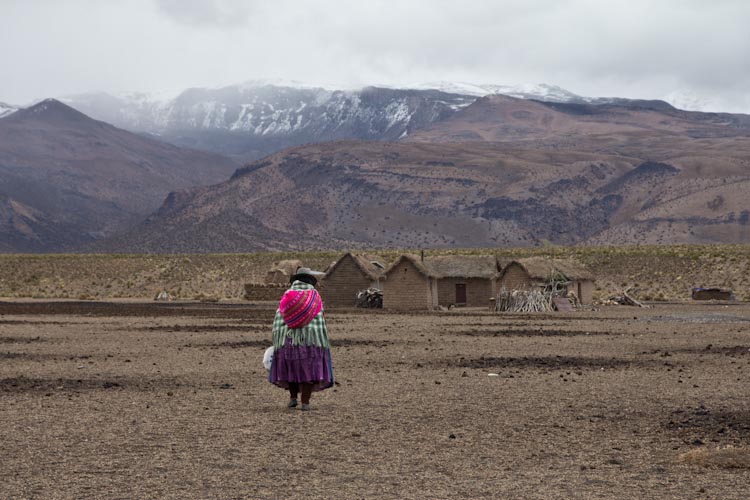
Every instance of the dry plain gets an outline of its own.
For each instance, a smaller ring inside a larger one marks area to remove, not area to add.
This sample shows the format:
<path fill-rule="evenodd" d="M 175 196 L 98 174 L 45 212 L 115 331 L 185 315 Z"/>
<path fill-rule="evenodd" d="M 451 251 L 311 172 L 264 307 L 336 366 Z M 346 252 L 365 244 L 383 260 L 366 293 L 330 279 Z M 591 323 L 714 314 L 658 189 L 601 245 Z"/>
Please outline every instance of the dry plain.
<path fill-rule="evenodd" d="M 663 303 L 649 309 L 608 306 L 595 311 L 531 315 L 498 315 L 479 310 L 436 313 L 394 314 L 385 312 L 331 311 L 328 316 L 337 386 L 314 396 L 310 413 L 285 409 L 285 393 L 267 383 L 260 359 L 270 337 L 273 303 L 48 302 L 26 300 L 0 304 L 0 499 L 114 498 L 376 499 L 501 498 L 546 499 L 595 498 L 750 499 L 750 397 L 750 305 Z M 733 459 L 717 467 L 710 454 L 719 449 Z M 705 450 L 708 457 L 687 463 L 681 457 Z"/>

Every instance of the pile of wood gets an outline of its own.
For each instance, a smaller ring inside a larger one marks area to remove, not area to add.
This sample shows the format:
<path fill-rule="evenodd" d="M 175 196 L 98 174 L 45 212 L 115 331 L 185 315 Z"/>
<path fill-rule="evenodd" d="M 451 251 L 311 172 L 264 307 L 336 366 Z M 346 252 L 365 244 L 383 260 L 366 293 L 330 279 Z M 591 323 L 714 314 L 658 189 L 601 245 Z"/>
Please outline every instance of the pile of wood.
<path fill-rule="evenodd" d="M 383 294 L 381 290 L 376 288 L 368 288 L 368 289 L 359 291 L 357 294 L 356 306 L 362 308 L 383 308 Z"/>
<path fill-rule="evenodd" d="M 154 300 L 157 301 L 171 301 L 175 298 L 174 297 L 166 291 L 161 291 L 155 296 Z"/>
<path fill-rule="evenodd" d="M 547 312 L 553 310 L 552 299 L 554 295 L 541 289 L 521 290 L 513 290 L 509 291 L 503 288 L 499 291 L 495 304 L 495 312 Z"/>
<path fill-rule="evenodd" d="M 637 307 L 649 307 L 637 300 L 629 293 L 633 287 L 628 287 L 621 292 L 621 294 L 610 298 L 610 301 L 615 304 L 632 306 Z"/>

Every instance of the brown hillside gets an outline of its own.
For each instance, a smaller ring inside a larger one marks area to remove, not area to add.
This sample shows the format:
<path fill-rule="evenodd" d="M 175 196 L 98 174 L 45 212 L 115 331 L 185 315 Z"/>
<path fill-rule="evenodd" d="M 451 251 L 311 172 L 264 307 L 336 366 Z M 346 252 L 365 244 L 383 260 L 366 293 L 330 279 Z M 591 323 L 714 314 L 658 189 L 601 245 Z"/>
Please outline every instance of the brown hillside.
<path fill-rule="evenodd" d="M 102 122 L 96 121 L 55 100 L 46 100 L 0 120 L 0 209 L 9 215 L 0 219 L 0 238 L 15 251 L 51 251 L 75 247 L 80 244 L 121 230 L 156 209 L 171 190 L 218 182 L 228 177 L 237 166 L 231 161 L 218 155 L 183 149 L 118 129 Z"/>
<path fill-rule="evenodd" d="M 461 142 L 473 140 L 495 142 L 541 140 L 548 141 L 548 145 L 587 147 L 587 139 L 603 137 L 636 136 L 652 133 L 672 134 L 692 138 L 750 136 L 750 116 L 713 113 L 698 113 L 679 110 L 661 101 L 625 101 L 621 104 L 596 104 L 549 103 L 497 95 L 492 95 L 482 98 L 445 120 L 433 124 L 409 136 L 406 140 L 420 142 Z"/>
<path fill-rule="evenodd" d="M 100 248 L 107 251 L 210 252 L 320 248 L 377 247 L 449 247 L 595 243 L 636 244 L 748 242 L 748 220 L 743 187 L 747 181 L 745 154 L 750 153 L 750 141 L 737 138 L 681 142 L 679 154 L 657 154 L 655 147 L 640 155 L 582 151 L 517 149 L 517 144 L 483 143 L 404 143 L 348 142 L 313 145 L 283 152 L 244 168 L 232 179 L 219 185 L 172 194 L 159 211 L 126 237 L 105 242 Z M 705 167 L 708 155 L 714 155 L 715 170 Z M 627 232 L 632 225 L 643 225 L 645 229 Z M 633 154 L 639 145 L 634 140 L 628 147 Z M 725 149 L 726 141 L 734 141 L 735 149 Z M 672 227 L 667 234 L 660 227 Z"/>
<path fill-rule="evenodd" d="M 561 211 L 552 218 L 545 217 L 549 195 L 539 189 L 540 185 L 552 190 L 561 179 L 576 177 L 566 188 L 591 190 L 628 172 L 636 161 L 598 154 L 515 150 L 499 144 L 439 144 L 356 142 L 352 141 L 306 146 L 276 154 L 239 171 L 231 180 L 214 186 L 173 194 L 155 215 L 129 235 L 106 242 L 101 248 L 110 251 L 148 251 L 153 252 L 196 251 L 225 252 L 307 248 L 456 246 L 528 245 L 544 239 L 571 241 L 591 236 L 609 211 L 606 200 L 598 199 L 596 208 L 578 220 L 572 215 L 576 204 L 561 198 Z M 540 233 L 538 219 L 545 219 Z"/>

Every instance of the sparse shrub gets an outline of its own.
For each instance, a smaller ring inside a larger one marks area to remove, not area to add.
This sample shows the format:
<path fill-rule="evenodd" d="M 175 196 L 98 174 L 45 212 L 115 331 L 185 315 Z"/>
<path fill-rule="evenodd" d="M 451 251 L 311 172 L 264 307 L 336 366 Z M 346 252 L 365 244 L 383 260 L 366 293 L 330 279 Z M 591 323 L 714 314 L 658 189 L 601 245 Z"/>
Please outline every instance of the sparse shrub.
<path fill-rule="evenodd" d="M 709 448 L 697 448 L 681 454 L 677 457 L 679 462 L 690 465 L 695 465 L 710 468 L 735 469 L 750 469 L 750 448 L 743 448 L 728 446 L 726 447 L 713 449 Z"/>
<path fill-rule="evenodd" d="M 199 293 L 193 297 L 193 300 L 204 302 L 218 302 L 219 298 L 214 296 L 208 295 L 202 292 Z"/>

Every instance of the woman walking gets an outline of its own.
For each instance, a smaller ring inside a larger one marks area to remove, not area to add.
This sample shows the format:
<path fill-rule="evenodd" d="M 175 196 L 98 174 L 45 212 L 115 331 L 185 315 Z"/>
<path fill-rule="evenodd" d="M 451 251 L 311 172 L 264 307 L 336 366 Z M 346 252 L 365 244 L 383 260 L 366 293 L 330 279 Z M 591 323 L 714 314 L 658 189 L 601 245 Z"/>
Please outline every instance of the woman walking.
<path fill-rule="evenodd" d="M 290 279 L 291 286 L 282 297 L 273 323 L 273 337 L 274 353 L 269 376 L 270 382 L 289 391 L 290 397 L 288 408 L 295 408 L 298 404 L 298 396 L 301 392 L 301 410 L 310 410 L 310 399 L 312 392 L 320 391 L 333 386 L 334 381 L 331 362 L 330 347 L 326 324 L 323 314 L 323 303 L 315 287 L 318 276 L 324 274 L 300 267 Z"/>

